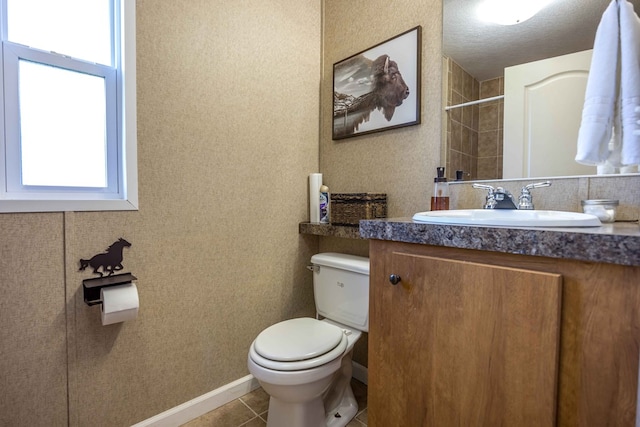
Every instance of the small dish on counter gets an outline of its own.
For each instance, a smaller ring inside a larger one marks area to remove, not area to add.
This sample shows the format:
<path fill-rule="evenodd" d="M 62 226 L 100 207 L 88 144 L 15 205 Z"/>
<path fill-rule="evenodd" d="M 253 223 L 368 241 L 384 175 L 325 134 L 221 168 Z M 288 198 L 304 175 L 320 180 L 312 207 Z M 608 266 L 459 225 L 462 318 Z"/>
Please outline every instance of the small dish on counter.
<path fill-rule="evenodd" d="M 594 199 L 590 200 L 582 200 L 583 213 L 590 214 L 597 216 L 602 223 L 611 223 L 615 222 L 617 206 L 619 205 L 619 200 L 599 199 Z"/>

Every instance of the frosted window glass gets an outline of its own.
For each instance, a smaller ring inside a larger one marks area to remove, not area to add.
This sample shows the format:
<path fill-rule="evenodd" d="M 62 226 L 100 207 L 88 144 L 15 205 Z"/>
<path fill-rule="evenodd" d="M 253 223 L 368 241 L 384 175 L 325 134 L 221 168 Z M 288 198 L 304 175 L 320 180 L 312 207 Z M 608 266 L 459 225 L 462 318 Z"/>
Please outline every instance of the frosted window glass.
<path fill-rule="evenodd" d="M 111 21 L 110 0 L 7 0 L 8 34 L 9 41 L 47 51 L 52 51 L 79 59 L 106 65 L 112 65 L 111 54 Z"/>
<path fill-rule="evenodd" d="M 91 187 L 107 187 L 106 142 L 106 111 L 105 84 L 103 78 L 22 60 L 19 65 L 19 90 L 22 179 L 22 185 L 45 186 Z"/>

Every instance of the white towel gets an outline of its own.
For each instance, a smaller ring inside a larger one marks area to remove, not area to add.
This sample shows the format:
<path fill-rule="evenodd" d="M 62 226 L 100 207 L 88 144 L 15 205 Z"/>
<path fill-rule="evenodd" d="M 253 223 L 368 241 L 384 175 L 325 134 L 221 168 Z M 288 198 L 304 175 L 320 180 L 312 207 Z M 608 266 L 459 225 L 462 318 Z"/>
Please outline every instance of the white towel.
<path fill-rule="evenodd" d="M 634 133 L 640 129 L 637 122 L 639 118 L 635 108 L 640 104 L 640 20 L 634 11 L 632 4 L 625 0 L 621 0 L 619 5 L 620 21 L 620 28 L 621 72 L 620 95 L 622 136 L 620 165 L 635 165 L 640 164 L 640 136 Z"/>
<path fill-rule="evenodd" d="M 614 121 L 615 107 L 618 92 L 617 88 L 619 39 L 619 19 L 618 6 L 616 0 L 612 0 L 603 14 L 596 34 L 590 71 L 586 90 L 585 99 L 578 139 L 576 161 L 583 164 L 592 165 L 603 164 L 609 156 L 609 143 L 611 139 Z"/>

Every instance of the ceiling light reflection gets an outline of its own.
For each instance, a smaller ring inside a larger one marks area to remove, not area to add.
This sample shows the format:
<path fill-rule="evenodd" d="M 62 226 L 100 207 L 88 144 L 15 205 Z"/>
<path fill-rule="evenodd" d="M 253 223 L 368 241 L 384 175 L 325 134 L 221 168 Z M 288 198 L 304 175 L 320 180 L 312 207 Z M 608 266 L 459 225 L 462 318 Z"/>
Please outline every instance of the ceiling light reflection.
<path fill-rule="evenodd" d="M 531 18 L 546 6 L 554 0 L 486 0 L 479 5 L 477 10 L 479 18 L 482 20 L 495 23 L 502 25 L 513 25 L 521 23 Z"/>

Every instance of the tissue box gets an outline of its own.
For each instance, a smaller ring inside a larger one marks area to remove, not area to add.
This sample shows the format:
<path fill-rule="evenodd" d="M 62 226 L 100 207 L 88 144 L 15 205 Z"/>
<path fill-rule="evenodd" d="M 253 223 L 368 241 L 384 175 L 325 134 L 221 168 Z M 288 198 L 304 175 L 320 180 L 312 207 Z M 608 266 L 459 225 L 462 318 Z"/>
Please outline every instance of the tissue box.
<path fill-rule="evenodd" d="M 371 219 L 386 218 L 387 212 L 387 195 L 383 193 L 330 193 L 330 223 L 334 225 L 339 225 L 358 226 L 361 219 Z"/>

